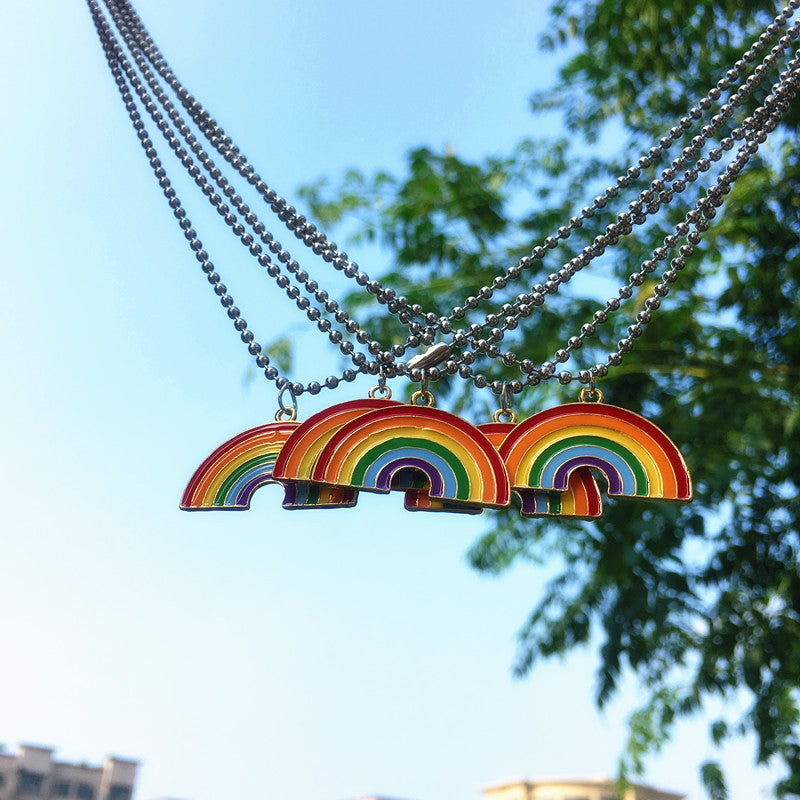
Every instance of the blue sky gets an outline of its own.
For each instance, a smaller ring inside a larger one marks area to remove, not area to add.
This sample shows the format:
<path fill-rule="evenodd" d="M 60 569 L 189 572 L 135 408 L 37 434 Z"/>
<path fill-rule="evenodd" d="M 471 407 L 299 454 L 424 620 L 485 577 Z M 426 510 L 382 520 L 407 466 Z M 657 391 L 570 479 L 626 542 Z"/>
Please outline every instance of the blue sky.
<path fill-rule="evenodd" d="M 157 186 L 124 111 L 84 3 L 33 0 L 5 9 L 0 44 L 4 131 L 2 350 L 0 468 L 7 494 L 1 510 L 0 741 L 50 743 L 66 758 L 98 760 L 109 752 L 143 759 L 138 800 L 168 795 L 199 800 L 275 798 L 334 800 L 375 792 L 419 800 L 476 800 L 481 785 L 516 776 L 612 774 L 635 686 L 601 715 L 594 709 L 591 650 L 539 668 L 523 683 L 510 677 L 515 635 L 548 573 L 533 567 L 518 568 L 498 580 L 475 574 L 463 554 L 483 529 L 481 519 L 403 513 L 399 497 L 363 497 L 354 511 L 285 513 L 276 487 L 261 490 L 248 514 L 184 514 L 177 509 L 181 490 L 199 462 L 228 436 L 272 418 L 277 400 L 272 384 L 248 380 L 249 357 L 200 272 Z M 465 3 L 448 0 L 387 4 L 350 0 L 285 3 L 138 0 L 136 7 L 179 77 L 222 124 L 272 186 L 292 200 L 299 185 L 346 169 L 398 168 L 406 149 L 421 142 L 471 156 L 507 150 L 520 137 L 554 132 L 552 120 L 538 122 L 528 114 L 526 96 L 553 80 L 555 57 L 538 54 L 535 40 L 546 19 L 542 2 Z M 217 218 L 195 204 L 186 204 L 208 249 L 260 342 L 303 330 L 300 316 L 241 258 Z M 652 763 L 649 781 L 699 797 L 695 765 L 708 754 L 702 722 L 681 726 L 676 742 Z M 754 770 L 747 742 L 727 754 L 734 800 L 754 799 L 769 776 Z M 310 339 L 295 373 L 303 382 L 330 372 L 321 341 Z M 368 382 L 300 403 L 303 417 L 330 403 L 365 395 Z M 382 272 L 380 253 L 352 253 L 372 275 Z"/>

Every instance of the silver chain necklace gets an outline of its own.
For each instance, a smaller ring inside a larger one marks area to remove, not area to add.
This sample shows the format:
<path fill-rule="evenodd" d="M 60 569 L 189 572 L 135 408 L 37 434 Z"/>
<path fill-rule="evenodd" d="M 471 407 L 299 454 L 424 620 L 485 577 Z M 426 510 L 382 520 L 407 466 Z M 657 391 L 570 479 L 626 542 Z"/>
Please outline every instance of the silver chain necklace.
<path fill-rule="evenodd" d="M 746 52 L 699 102 L 588 206 L 477 293 L 443 315 L 425 309 L 369 277 L 344 252 L 267 185 L 221 127 L 177 79 L 128 0 L 103 0 L 111 21 L 104 15 L 97 0 L 87 0 L 107 61 L 143 149 L 189 245 L 256 364 L 279 387 L 281 409 L 285 391 L 294 399 L 305 392 L 314 394 L 364 373 L 379 376 L 379 392 L 388 394 L 387 380 L 403 375 L 422 386 L 422 403 L 432 402 L 427 386 L 443 374 L 456 375 L 500 396 L 505 410 L 509 395 L 554 378 L 563 385 L 575 380 L 594 391 L 594 383 L 623 361 L 662 304 L 742 170 L 784 116 L 800 86 L 800 50 L 789 59 L 790 48 L 800 34 L 800 19 L 789 25 L 800 0 L 791 0 Z M 145 111 L 183 167 L 248 252 L 306 316 L 352 364 L 339 375 L 302 384 L 282 376 L 248 328 L 178 198 L 142 120 Z M 505 334 L 517 328 L 576 274 L 658 212 L 715 167 L 719 173 L 666 238 L 617 291 L 549 360 L 539 364 L 501 347 Z M 362 287 L 408 331 L 404 343 L 384 347 L 309 275 L 245 202 L 194 134 L 175 101 L 182 107 L 201 136 L 260 195 L 266 207 L 315 256 Z M 482 321 L 458 328 L 458 324 L 511 286 L 521 284 L 547 256 L 639 179 L 643 170 L 659 163 L 676 143 L 693 132 L 691 143 L 582 251 L 510 301 L 489 309 Z M 574 372 L 559 368 L 616 313 L 662 262 L 670 262 L 625 336 L 604 361 Z M 741 104 L 781 62 L 785 64 L 762 104 L 749 118 L 734 121 Z M 478 359 L 500 359 L 505 366 L 519 369 L 519 379 L 493 382 L 472 367 Z M 400 360 L 424 346 L 429 349 L 405 361 Z"/>

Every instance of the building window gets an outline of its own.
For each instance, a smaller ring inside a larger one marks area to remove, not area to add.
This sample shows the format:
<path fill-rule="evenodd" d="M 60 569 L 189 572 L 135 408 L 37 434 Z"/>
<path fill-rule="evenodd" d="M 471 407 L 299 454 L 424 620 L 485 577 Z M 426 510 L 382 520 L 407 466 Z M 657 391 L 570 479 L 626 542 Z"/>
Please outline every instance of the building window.
<path fill-rule="evenodd" d="M 108 800 L 131 800 L 132 790 L 131 786 L 120 784 L 112 784 L 109 791 Z"/>
<path fill-rule="evenodd" d="M 0 773 L 0 789 L 1 789 L 5 786 L 6 782 L 6 776 L 2 773 Z"/>
<path fill-rule="evenodd" d="M 76 797 L 80 800 L 94 800 L 94 788 L 90 784 L 84 783 L 79 783 L 77 787 Z"/>
<path fill-rule="evenodd" d="M 41 791 L 44 781 L 44 774 L 36 773 L 25 770 L 20 770 L 18 788 L 18 792 L 22 794 L 39 795 Z"/>
<path fill-rule="evenodd" d="M 68 797 L 70 790 L 70 784 L 65 781 L 59 781 L 53 784 L 52 794 L 57 797 Z"/>

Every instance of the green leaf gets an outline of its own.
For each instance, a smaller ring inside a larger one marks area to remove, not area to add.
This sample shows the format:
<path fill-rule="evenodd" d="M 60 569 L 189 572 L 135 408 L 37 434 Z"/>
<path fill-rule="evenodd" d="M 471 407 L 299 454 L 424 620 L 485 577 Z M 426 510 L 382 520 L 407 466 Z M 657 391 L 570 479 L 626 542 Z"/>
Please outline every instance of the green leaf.
<path fill-rule="evenodd" d="M 291 339 L 285 336 L 281 336 L 273 340 L 263 348 L 264 350 L 275 363 L 280 370 L 284 372 L 291 370 L 293 361 L 293 349 Z"/>
<path fill-rule="evenodd" d="M 722 770 L 718 762 L 710 761 L 706 761 L 701 764 L 700 769 L 700 776 L 702 784 L 706 791 L 710 800 L 728 800 L 728 793 L 726 784 Z"/>

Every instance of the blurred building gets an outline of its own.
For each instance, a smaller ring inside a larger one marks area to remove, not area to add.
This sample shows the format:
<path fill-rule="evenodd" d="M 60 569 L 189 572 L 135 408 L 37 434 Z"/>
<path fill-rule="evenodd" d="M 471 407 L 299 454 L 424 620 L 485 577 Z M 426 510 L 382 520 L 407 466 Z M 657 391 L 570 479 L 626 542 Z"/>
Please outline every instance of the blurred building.
<path fill-rule="evenodd" d="M 101 766 L 94 766 L 83 763 L 72 763 L 54 759 L 52 748 L 30 745 L 20 745 L 15 754 L 0 753 L 0 800 L 51 800 L 55 798 L 79 800 L 131 800 L 134 789 L 138 762 L 109 756 Z"/>
<path fill-rule="evenodd" d="M 482 788 L 483 800 L 620 800 L 614 781 L 610 779 L 536 779 L 528 780 L 507 781 Z M 624 793 L 621 800 L 684 800 L 685 795 L 661 790 L 642 784 L 634 784 Z M 371 796 L 359 798 L 358 800 L 392 800 L 386 797 Z"/>
<path fill-rule="evenodd" d="M 486 787 L 482 791 L 485 800 L 618 800 L 616 785 L 612 779 L 536 779 L 505 782 Z M 682 800 L 686 795 L 661 790 L 642 784 L 633 784 L 622 796 L 622 800 Z"/>

